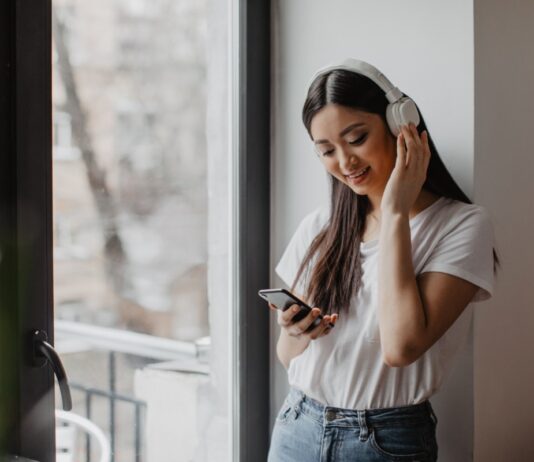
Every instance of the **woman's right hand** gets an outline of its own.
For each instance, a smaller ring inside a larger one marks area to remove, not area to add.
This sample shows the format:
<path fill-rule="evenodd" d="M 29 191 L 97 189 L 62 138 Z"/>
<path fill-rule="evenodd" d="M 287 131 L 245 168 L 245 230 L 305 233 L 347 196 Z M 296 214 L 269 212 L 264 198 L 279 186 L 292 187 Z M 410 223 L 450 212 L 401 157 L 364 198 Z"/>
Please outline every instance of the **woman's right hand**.
<path fill-rule="evenodd" d="M 309 339 L 316 339 L 328 334 L 331 330 L 330 323 L 335 324 L 339 314 L 325 315 L 321 323 L 317 326 L 309 331 L 307 330 L 321 312 L 321 309 L 317 307 L 312 308 L 312 311 L 305 317 L 299 321 L 295 322 L 292 320 L 295 315 L 299 313 L 300 309 L 299 305 L 294 304 L 284 311 L 278 316 L 278 323 L 283 330 L 290 336 L 299 338 L 303 337 L 309 337 Z M 278 311 L 276 307 L 269 303 L 270 310 Z"/>

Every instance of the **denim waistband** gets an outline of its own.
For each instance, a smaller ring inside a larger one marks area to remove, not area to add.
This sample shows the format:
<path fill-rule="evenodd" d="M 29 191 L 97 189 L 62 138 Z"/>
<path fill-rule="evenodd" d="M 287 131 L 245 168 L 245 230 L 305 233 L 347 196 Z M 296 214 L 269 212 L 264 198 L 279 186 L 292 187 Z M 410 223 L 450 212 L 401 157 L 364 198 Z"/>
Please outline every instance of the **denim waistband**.
<path fill-rule="evenodd" d="M 431 403 L 427 400 L 417 404 L 404 406 L 375 409 L 356 410 L 324 405 L 318 401 L 310 397 L 295 387 L 291 387 L 285 402 L 289 405 L 297 412 L 302 412 L 321 423 L 339 426 L 348 426 L 373 427 L 424 424 L 430 423 L 437 424 L 437 418 L 432 408 Z"/>

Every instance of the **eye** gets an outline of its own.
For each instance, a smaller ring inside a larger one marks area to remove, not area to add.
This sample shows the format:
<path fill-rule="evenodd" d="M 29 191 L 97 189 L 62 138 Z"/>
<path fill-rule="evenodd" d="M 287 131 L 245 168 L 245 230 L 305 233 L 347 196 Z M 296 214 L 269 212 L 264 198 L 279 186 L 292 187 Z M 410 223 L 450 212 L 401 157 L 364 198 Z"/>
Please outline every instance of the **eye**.
<path fill-rule="evenodd" d="M 359 138 L 355 140 L 351 141 L 349 141 L 349 144 L 353 145 L 357 145 L 362 144 L 365 140 L 367 136 L 367 133 L 366 133 Z"/>
<path fill-rule="evenodd" d="M 322 156 L 327 156 L 327 157 L 332 155 L 333 154 L 335 150 L 333 149 L 332 149 L 322 152 L 321 153 Z"/>
<path fill-rule="evenodd" d="M 333 148 L 328 149 L 324 151 L 318 146 L 316 145 L 314 148 L 317 154 L 318 155 L 322 157 L 323 156 L 327 156 L 327 157 L 331 156 L 331 154 L 335 152 L 335 149 Z"/>

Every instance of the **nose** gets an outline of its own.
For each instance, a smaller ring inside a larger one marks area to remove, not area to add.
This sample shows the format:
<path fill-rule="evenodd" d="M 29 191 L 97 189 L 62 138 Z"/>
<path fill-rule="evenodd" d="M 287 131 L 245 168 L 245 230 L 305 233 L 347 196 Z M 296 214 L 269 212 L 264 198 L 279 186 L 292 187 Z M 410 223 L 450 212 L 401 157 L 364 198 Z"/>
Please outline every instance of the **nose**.
<path fill-rule="evenodd" d="M 338 160 L 340 168 L 343 172 L 348 173 L 354 169 L 358 164 L 358 160 L 356 154 L 352 153 L 347 149 L 340 148 L 338 151 Z"/>

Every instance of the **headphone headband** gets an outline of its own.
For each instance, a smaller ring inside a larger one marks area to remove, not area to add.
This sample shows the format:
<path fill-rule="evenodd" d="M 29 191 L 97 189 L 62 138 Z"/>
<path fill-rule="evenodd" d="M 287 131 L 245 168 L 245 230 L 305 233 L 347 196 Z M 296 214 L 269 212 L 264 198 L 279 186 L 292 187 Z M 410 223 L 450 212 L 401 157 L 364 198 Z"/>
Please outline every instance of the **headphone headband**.
<path fill-rule="evenodd" d="M 389 104 L 386 109 L 386 120 L 391 131 L 396 137 L 400 132 L 401 126 L 412 122 L 418 127 L 420 120 L 419 113 L 415 104 L 411 98 L 403 96 L 402 92 L 390 82 L 385 75 L 381 73 L 378 69 L 366 62 L 352 58 L 348 58 L 340 64 L 326 66 L 316 72 L 312 78 L 308 87 L 320 75 L 331 70 L 342 69 L 357 73 L 366 76 L 378 85 L 384 92 Z"/>
<path fill-rule="evenodd" d="M 320 75 L 333 70 L 340 69 L 351 71 L 366 76 L 376 83 L 384 92 L 389 103 L 394 103 L 402 97 L 402 92 L 389 81 L 389 79 L 376 68 L 370 64 L 366 62 L 352 58 L 348 58 L 343 61 L 343 63 L 334 65 L 329 65 L 317 71 L 311 79 L 310 84 Z"/>

